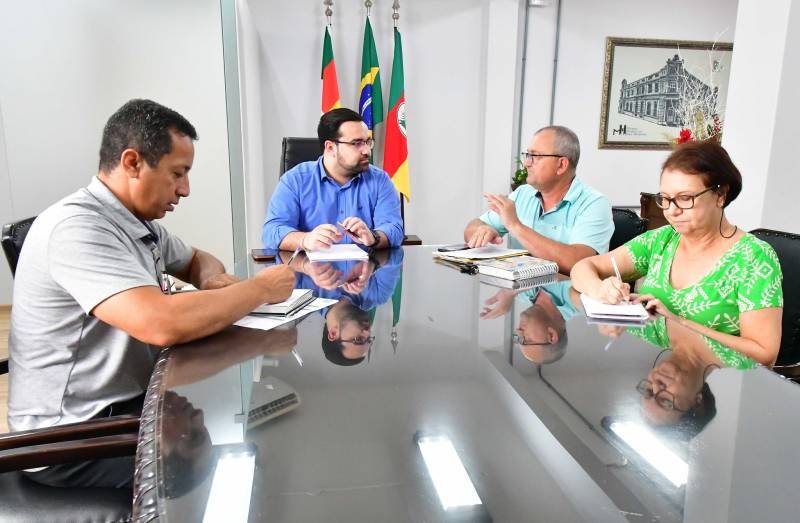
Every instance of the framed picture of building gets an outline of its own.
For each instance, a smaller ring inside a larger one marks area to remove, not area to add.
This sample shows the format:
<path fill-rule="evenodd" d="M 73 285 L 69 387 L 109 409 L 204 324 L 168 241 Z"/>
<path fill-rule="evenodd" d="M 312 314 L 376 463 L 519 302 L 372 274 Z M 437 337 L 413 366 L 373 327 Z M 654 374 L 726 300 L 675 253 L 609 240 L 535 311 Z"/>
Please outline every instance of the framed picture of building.
<path fill-rule="evenodd" d="M 717 136 L 721 133 L 728 87 L 732 49 L 732 43 L 638 39 L 607 37 L 600 124 L 599 148 L 656 149 L 667 149 L 673 146 L 682 134 L 702 139 Z"/>

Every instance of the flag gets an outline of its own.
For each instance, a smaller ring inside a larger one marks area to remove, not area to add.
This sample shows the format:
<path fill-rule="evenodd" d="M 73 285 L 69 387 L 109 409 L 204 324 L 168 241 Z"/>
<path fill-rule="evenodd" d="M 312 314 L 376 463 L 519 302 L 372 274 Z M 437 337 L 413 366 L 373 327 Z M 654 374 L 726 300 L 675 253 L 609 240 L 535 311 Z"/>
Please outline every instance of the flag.
<path fill-rule="evenodd" d="M 368 16 L 366 20 L 362 56 L 361 78 L 360 89 L 359 112 L 370 130 L 383 121 L 383 107 L 381 86 L 377 51 L 369 18 Z"/>
<path fill-rule="evenodd" d="M 323 46 L 321 76 L 322 82 L 322 95 L 321 108 L 323 114 L 333 109 L 341 107 L 336 70 L 331 38 L 327 26 L 326 26 Z"/>
<path fill-rule="evenodd" d="M 401 36 L 397 28 L 394 28 L 394 54 L 391 78 L 389 105 L 387 116 L 386 133 L 384 155 L 384 169 L 388 174 L 398 192 L 408 200 L 410 200 L 410 187 L 408 169 L 406 127 L 406 118 L 403 63 Z"/>

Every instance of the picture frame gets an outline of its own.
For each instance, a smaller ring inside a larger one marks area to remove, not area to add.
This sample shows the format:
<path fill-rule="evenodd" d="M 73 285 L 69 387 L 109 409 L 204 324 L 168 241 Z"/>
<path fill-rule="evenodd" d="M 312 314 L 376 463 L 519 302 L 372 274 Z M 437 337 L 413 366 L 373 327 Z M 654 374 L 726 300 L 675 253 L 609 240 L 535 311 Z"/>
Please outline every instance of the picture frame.
<path fill-rule="evenodd" d="M 693 139 L 720 138 L 727 94 L 733 43 L 723 42 L 641 39 L 618 37 L 607 37 L 606 42 L 599 138 L 599 149 L 631 149 L 652 150 L 669 149 L 679 142 L 682 130 L 686 138 L 690 132 Z"/>

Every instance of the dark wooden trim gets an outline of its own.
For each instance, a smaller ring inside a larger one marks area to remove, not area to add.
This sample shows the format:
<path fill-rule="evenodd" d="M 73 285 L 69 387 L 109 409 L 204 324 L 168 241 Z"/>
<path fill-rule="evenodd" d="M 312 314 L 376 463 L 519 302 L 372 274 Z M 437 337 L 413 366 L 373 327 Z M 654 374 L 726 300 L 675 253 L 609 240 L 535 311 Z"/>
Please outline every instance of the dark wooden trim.
<path fill-rule="evenodd" d="M 0 436 L 0 452 L 30 446 L 40 446 L 46 444 L 101 437 L 124 434 L 138 434 L 139 426 L 139 417 L 126 415 L 85 421 L 40 429 L 10 433 Z"/>
<path fill-rule="evenodd" d="M 65 442 L 51 443 L 7 450 L 0 452 L 0 473 L 11 471 L 59 464 L 134 455 L 139 434 L 134 432 L 96 438 L 76 440 Z"/>
<path fill-rule="evenodd" d="M 402 245 L 422 245 L 422 241 L 421 240 L 418 236 L 414 235 L 406 235 L 402 243 Z"/>

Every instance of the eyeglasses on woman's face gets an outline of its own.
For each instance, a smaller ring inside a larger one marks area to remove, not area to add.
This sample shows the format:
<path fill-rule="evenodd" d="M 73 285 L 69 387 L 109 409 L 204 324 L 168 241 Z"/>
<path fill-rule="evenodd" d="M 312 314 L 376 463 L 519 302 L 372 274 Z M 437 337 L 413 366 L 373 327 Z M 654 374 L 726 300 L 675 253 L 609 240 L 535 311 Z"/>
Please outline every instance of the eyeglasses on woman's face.
<path fill-rule="evenodd" d="M 672 203 L 679 209 L 686 210 L 694 208 L 696 198 L 710 191 L 718 189 L 719 185 L 708 187 L 707 189 L 695 194 L 680 194 L 671 198 L 661 193 L 654 194 L 654 201 L 657 206 L 666 211 Z"/>
<path fill-rule="evenodd" d="M 637 384 L 636 389 L 641 395 L 647 399 L 654 398 L 657 404 L 664 409 L 669 410 L 673 410 L 679 412 L 687 412 L 675 406 L 675 398 L 673 394 L 666 389 L 662 389 L 657 392 L 654 392 L 654 383 L 647 379 L 643 379 Z"/>

